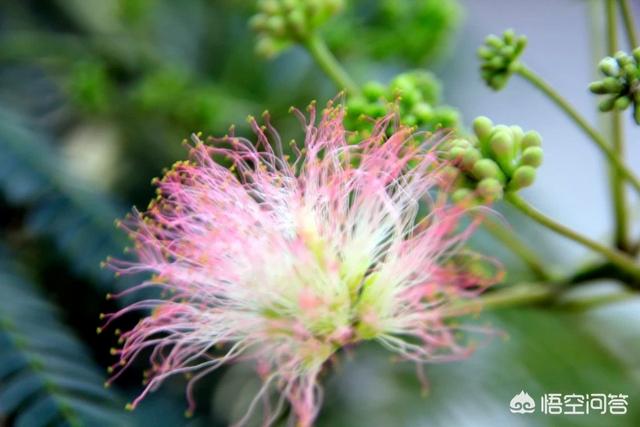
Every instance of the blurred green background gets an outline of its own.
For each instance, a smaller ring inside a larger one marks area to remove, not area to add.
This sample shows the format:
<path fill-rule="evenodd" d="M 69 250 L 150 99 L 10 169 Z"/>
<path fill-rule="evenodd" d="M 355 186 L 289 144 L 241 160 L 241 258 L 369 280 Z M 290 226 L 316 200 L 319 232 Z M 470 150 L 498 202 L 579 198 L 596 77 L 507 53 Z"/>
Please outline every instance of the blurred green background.
<path fill-rule="evenodd" d="M 186 154 L 181 141 L 195 131 L 220 135 L 235 123 L 238 134 L 249 134 L 245 118 L 268 109 L 285 137 L 297 135 L 299 124 L 288 113 L 289 106 L 303 107 L 316 98 L 321 104 L 335 96 L 336 89 L 301 47 L 292 47 L 271 60 L 255 54 L 255 36 L 247 26 L 256 4 L 248 0 L 8 0 L 0 2 L 0 426 L 204 426 L 227 425 L 239 416 L 258 385 L 251 371 L 240 366 L 221 370 L 197 385 L 198 408 L 193 418 L 185 419 L 184 378 L 169 380 L 133 413 L 124 412 L 124 403 L 141 390 L 142 359 L 109 389 L 102 388 L 115 337 L 96 334 L 99 313 L 118 308 L 103 296 L 131 283 L 99 268 L 100 260 L 121 254 L 127 240 L 112 225 L 134 205 L 145 207 L 154 194 L 149 181 Z M 602 52 L 601 0 L 355 0 L 320 29 L 332 49 L 359 82 L 375 79 L 385 81 L 408 69 L 430 69 L 442 79 L 443 102 L 458 109 L 465 123 L 480 114 L 540 131 L 545 138 L 546 161 L 535 187 L 524 194 L 553 216 L 596 237 L 606 237 L 610 221 L 603 160 L 576 129 L 525 84 L 515 80 L 507 90 L 495 95 L 481 84 L 474 51 L 486 34 L 512 27 L 530 37 L 526 59 L 595 121 L 594 102 L 586 90 Z M 318 426 L 640 426 L 640 303 L 637 299 L 584 313 L 530 307 L 485 314 L 473 321 L 504 331 L 508 339 L 494 338 L 467 361 L 426 367 L 430 388 L 425 398 L 411 364 L 389 362 L 389 355 L 371 344 L 346 355 L 326 378 L 325 404 L 318 420 Z M 508 401 L 523 389 L 535 397 L 545 393 L 623 393 L 629 395 L 628 415 L 555 416 L 510 414 Z M 562 269 L 563 262 L 584 260 L 585 254 L 559 238 L 549 236 L 505 210 L 505 215 L 554 268 Z M 488 236 L 480 235 L 473 244 L 502 259 L 509 268 L 509 280 L 529 279 L 522 265 Z M 596 282 L 585 291 L 602 293 L 619 285 Z M 640 144 L 631 144 L 629 159 L 640 159 Z M 629 125 L 629 141 L 638 143 L 640 132 Z M 137 320 L 131 315 L 123 320 L 123 328 Z"/>

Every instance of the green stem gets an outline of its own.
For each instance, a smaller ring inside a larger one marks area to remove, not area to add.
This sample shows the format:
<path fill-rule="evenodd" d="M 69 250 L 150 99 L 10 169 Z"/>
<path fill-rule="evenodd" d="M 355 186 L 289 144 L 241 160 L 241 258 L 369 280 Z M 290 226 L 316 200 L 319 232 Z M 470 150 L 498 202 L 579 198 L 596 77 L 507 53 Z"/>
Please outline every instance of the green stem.
<path fill-rule="evenodd" d="M 320 67 L 333 81 L 339 88 L 345 90 L 352 95 L 356 95 L 360 93 L 360 89 L 355 83 L 333 55 L 322 38 L 317 35 L 312 35 L 302 43 Z"/>
<path fill-rule="evenodd" d="M 632 50 L 635 48 L 640 46 L 640 44 L 637 33 L 633 18 L 633 15 L 629 0 L 620 0 L 620 5 L 622 12 L 623 19 L 628 40 Z"/>
<path fill-rule="evenodd" d="M 530 205 L 516 193 L 510 192 L 505 195 L 505 199 L 522 212 L 540 224 L 567 238 L 576 242 L 602 255 L 610 261 L 614 265 L 632 275 L 633 277 L 640 278 L 640 265 L 636 264 L 634 259 L 625 254 L 601 244 L 568 228 L 563 225 L 556 222 L 534 208 Z"/>
<path fill-rule="evenodd" d="M 559 286 L 537 283 L 521 283 L 507 286 L 509 287 L 485 294 L 475 299 L 456 304 L 444 309 L 443 317 L 457 317 L 477 313 L 483 310 L 495 310 L 532 305 L 552 304 L 556 309 L 571 311 L 583 311 L 608 304 L 626 301 L 639 297 L 639 293 L 631 291 L 621 291 L 616 293 L 586 297 L 569 301 L 555 302 L 561 290 Z"/>
<path fill-rule="evenodd" d="M 615 243 L 618 248 L 624 251 L 628 251 L 630 245 L 628 233 L 628 211 L 624 184 L 623 179 L 617 168 L 610 167 L 610 183 L 615 223 Z M 606 5 L 607 39 L 607 46 L 608 54 L 612 56 L 617 52 L 618 48 L 616 14 L 616 0 L 607 0 Z M 615 110 L 610 113 L 612 147 L 618 158 L 624 158 L 624 131 L 622 117 L 619 111 Z"/>
<path fill-rule="evenodd" d="M 566 282 L 571 285 L 600 280 L 615 280 L 631 288 L 640 289 L 640 280 L 636 277 L 630 275 L 624 271 L 622 271 L 610 262 L 608 261 L 597 261 L 599 262 L 589 264 L 579 269 L 566 279 Z"/>
<path fill-rule="evenodd" d="M 484 218 L 483 223 L 486 230 L 494 237 L 499 240 L 525 263 L 537 279 L 544 281 L 550 280 L 551 276 L 546 270 L 542 261 L 531 247 L 527 245 L 517 236 L 513 230 L 508 229 L 500 223 L 490 218 Z"/>
<path fill-rule="evenodd" d="M 557 286 L 538 283 L 519 283 L 521 284 L 510 285 L 503 289 L 487 293 L 477 298 L 460 303 L 444 309 L 443 317 L 455 317 L 469 314 L 483 310 L 492 310 L 517 306 L 539 304 L 551 301 L 557 294 L 558 291 Z"/>
<path fill-rule="evenodd" d="M 627 301 L 631 299 L 638 298 L 639 293 L 627 290 L 622 290 L 620 292 L 602 295 L 596 295 L 565 302 L 559 303 L 557 308 L 562 310 L 582 312 L 591 309 L 610 304 Z"/>
<path fill-rule="evenodd" d="M 525 79 L 544 93 L 574 121 L 596 144 L 607 157 L 620 174 L 624 176 L 640 195 L 640 180 L 623 162 L 602 136 L 563 98 L 550 86 L 544 80 L 523 64 L 519 63 L 515 71 Z"/>

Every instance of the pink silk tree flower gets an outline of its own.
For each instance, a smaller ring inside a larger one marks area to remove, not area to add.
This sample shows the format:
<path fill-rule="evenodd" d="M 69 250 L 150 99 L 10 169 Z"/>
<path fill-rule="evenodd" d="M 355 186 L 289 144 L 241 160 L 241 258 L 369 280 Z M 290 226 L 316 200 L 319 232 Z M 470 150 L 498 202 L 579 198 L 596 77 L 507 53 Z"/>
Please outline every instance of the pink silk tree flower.
<path fill-rule="evenodd" d="M 257 143 L 233 135 L 203 143 L 194 136 L 189 161 L 177 163 L 156 183 L 158 195 L 144 214 L 136 211 L 120 224 L 134 240 L 136 261 L 108 260 L 108 264 L 120 274 L 151 273 L 151 278 L 119 295 L 152 287 L 162 290 L 160 297 L 138 301 L 115 313 L 104 315 L 107 324 L 126 313 L 138 310 L 150 312 L 134 328 L 120 335 L 121 347 L 111 351 L 121 359 L 113 368 L 112 382 L 139 354 L 149 355 L 151 367 L 146 375 L 146 388 L 131 405 L 131 409 L 172 374 L 189 374 L 187 397 L 193 411 L 193 383 L 227 362 L 253 361 L 264 383 L 246 414 L 273 390 L 280 392 L 274 409 L 264 412 L 264 426 L 274 423 L 287 401 L 291 407 L 291 420 L 301 427 L 311 426 L 318 413 L 322 395 L 317 378 L 337 350 L 365 340 L 376 340 L 402 358 L 420 362 L 446 361 L 466 357 L 473 348 L 458 337 L 465 327 L 448 323 L 446 308 L 475 297 L 497 279 L 482 272 L 493 262 L 462 248 L 478 221 L 465 219 L 463 207 L 448 203 L 445 164 L 439 160 L 437 147 L 447 135 L 414 134 L 408 127 L 391 130 L 392 116 L 377 121 L 371 136 L 358 143 L 350 143 L 343 124 L 344 108 L 330 104 L 317 119 L 313 105 L 307 118 L 298 111 L 306 132 L 303 148 L 292 147 L 294 156 L 285 155 L 278 135 L 270 124 L 261 127 L 252 121 Z"/>

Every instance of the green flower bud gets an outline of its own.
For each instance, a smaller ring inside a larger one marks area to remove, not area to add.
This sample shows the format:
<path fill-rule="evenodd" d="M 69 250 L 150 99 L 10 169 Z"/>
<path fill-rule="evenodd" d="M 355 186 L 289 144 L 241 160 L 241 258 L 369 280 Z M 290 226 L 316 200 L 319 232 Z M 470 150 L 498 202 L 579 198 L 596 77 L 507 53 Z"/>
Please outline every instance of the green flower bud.
<path fill-rule="evenodd" d="M 498 74 L 493 76 L 492 76 L 487 82 L 489 86 L 495 90 L 499 90 L 503 88 L 507 83 L 510 76 L 511 75 L 503 74 Z"/>
<path fill-rule="evenodd" d="M 413 107 L 412 112 L 417 118 L 419 122 L 424 123 L 432 121 L 434 117 L 434 111 L 432 107 L 428 104 L 424 102 L 420 102 Z"/>
<path fill-rule="evenodd" d="M 276 42 L 273 38 L 269 37 L 263 37 L 258 40 L 256 47 L 256 52 L 257 54 L 266 58 L 270 58 L 276 55 L 279 51 L 280 43 Z"/>
<path fill-rule="evenodd" d="M 382 104 L 377 103 L 375 104 L 369 104 L 365 107 L 365 111 L 364 113 L 365 115 L 373 118 L 377 118 L 382 117 L 386 115 L 388 110 L 387 110 L 386 106 Z"/>
<path fill-rule="evenodd" d="M 281 10 L 280 4 L 278 0 L 260 0 L 258 3 L 258 8 L 268 15 L 274 15 L 280 12 Z"/>
<path fill-rule="evenodd" d="M 497 56 L 495 56 L 488 60 L 488 64 L 493 68 L 505 68 L 508 62 L 504 57 Z"/>
<path fill-rule="evenodd" d="M 514 143 L 518 143 L 519 144 L 524 136 L 524 132 L 522 128 L 521 127 L 516 125 L 513 125 L 509 127 Z"/>
<path fill-rule="evenodd" d="M 614 107 L 617 98 L 616 96 L 612 96 L 599 102 L 598 107 L 600 111 L 604 112 L 611 111 Z"/>
<path fill-rule="evenodd" d="M 633 58 L 622 51 L 619 51 L 614 54 L 614 58 L 620 67 L 624 67 L 624 66 L 633 62 Z"/>
<path fill-rule="evenodd" d="M 495 35 L 491 34 L 485 38 L 485 43 L 488 47 L 493 48 L 495 49 L 493 50 L 497 50 L 504 46 L 504 44 L 503 40 L 499 37 Z"/>
<path fill-rule="evenodd" d="M 515 57 L 519 56 L 524 50 L 526 47 L 528 41 L 526 37 L 524 36 L 520 36 L 516 41 L 515 45 L 516 49 L 513 55 Z"/>
<path fill-rule="evenodd" d="M 438 107 L 435 112 L 434 121 L 436 125 L 440 125 L 446 128 L 454 128 L 458 125 L 460 117 L 459 112 L 454 108 L 444 106 L 446 107 Z"/>
<path fill-rule="evenodd" d="M 453 192 L 452 196 L 452 200 L 457 203 L 462 202 L 468 199 L 473 195 L 471 190 L 466 188 L 460 188 Z"/>
<path fill-rule="evenodd" d="M 511 45 L 515 42 L 516 35 L 513 29 L 508 29 L 504 31 L 503 35 L 503 39 L 506 45 Z"/>
<path fill-rule="evenodd" d="M 488 60 L 492 58 L 493 56 L 493 50 L 488 47 L 484 46 L 482 46 L 478 48 L 477 52 L 479 59 L 484 60 Z"/>
<path fill-rule="evenodd" d="M 600 61 L 598 67 L 601 72 L 607 76 L 614 77 L 618 75 L 619 68 L 617 63 L 612 57 L 607 57 Z"/>
<path fill-rule="evenodd" d="M 503 197 L 503 186 L 497 179 L 491 178 L 485 178 L 478 183 L 477 188 L 478 195 L 485 199 L 487 202 L 492 202 Z"/>
<path fill-rule="evenodd" d="M 604 93 L 616 93 L 620 91 L 623 87 L 623 85 L 619 79 L 612 77 L 607 77 L 600 81 L 602 84 L 606 92 Z"/>
<path fill-rule="evenodd" d="M 473 130 L 479 140 L 483 140 L 489 137 L 493 127 L 493 122 L 489 118 L 482 116 L 478 116 L 473 122 Z"/>
<path fill-rule="evenodd" d="M 466 171 L 470 171 L 473 167 L 475 163 L 481 159 L 481 153 L 477 149 L 473 148 L 467 148 L 462 155 L 460 165 L 461 168 Z"/>
<path fill-rule="evenodd" d="M 543 151 L 541 147 L 532 146 L 525 149 L 522 153 L 520 164 L 521 165 L 531 166 L 535 168 L 539 167 L 543 161 Z"/>
<path fill-rule="evenodd" d="M 467 149 L 473 147 L 473 144 L 467 140 L 462 138 L 457 138 L 453 140 L 450 142 L 452 148 L 454 147 L 458 147 L 463 149 Z"/>
<path fill-rule="evenodd" d="M 367 107 L 367 102 L 364 98 L 360 97 L 353 97 L 348 100 L 346 107 L 348 115 L 356 117 L 361 115 L 365 113 L 366 105 Z"/>
<path fill-rule="evenodd" d="M 607 89 L 602 81 L 596 81 L 589 84 L 589 91 L 595 94 L 604 94 L 608 93 Z"/>
<path fill-rule="evenodd" d="M 267 29 L 267 25 L 268 15 L 267 15 L 260 13 L 253 16 L 249 19 L 249 25 L 251 29 L 258 32 L 260 31 L 264 31 Z"/>
<path fill-rule="evenodd" d="M 454 181 L 458 178 L 460 174 L 460 170 L 454 166 L 447 166 L 442 169 L 442 175 L 443 179 L 449 182 L 453 182 Z"/>
<path fill-rule="evenodd" d="M 367 100 L 372 102 L 377 101 L 384 97 L 386 92 L 386 87 L 382 83 L 371 81 L 365 84 L 362 89 L 363 93 Z"/>
<path fill-rule="evenodd" d="M 515 52 L 515 46 L 509 45 L 505 45 L 507 46 L 503 46 L 500 50 L 500 54 L 505 57 L 511 57 Z"/>
<path fill-rule="evenodd" d="M 536 174 L 536 169 L 531 166 L 524 165 L 517 168 L 514 173 L 507 187 L 508 191 L 517 191 L 521 189 L 532 185 L 535 180 Z"/>
<path fill-rule="evenodd" d="M 493 158 L 497 161 L 503 171 L 508 175 L 512 174 L 514 167 L 513 163 L 514 159 L 514 142 L 510 133 L 503 131 L 498 131 L 492 135 L 489 143 L 493 154 Z"/>
<path fill-rule="evenodd" d="M 266 19 L 265 26 L 265 30 L 278 37 L 281 37 L 285 35 L 287 30 L 287 24 L 283 16 L 272 16 Z"/>
<path fill-rule="evenodd" d="M 513 144 L 512 140 L 511 135 L 506 132 L 502 131 L 498 131 L 491 136 L 490 141 L 490 145 L 491 149 L 496 156 L 510 156 L 512 152 Z"/>
<path fill-rule="evenodd" d="M 636 68 L 635 64 L 631 63 L 628 63 L 630 64 L 627 64 L 622 68 L 624 75 L 632 75 L 636 74 Z"/>
<path fill-rule="evenodd" d="M 516 158 L 520 152 L 522 148 L 521 147 L 522 141 L 524 137 L 524 133 L 523 129 L 519 126 L 513 125 L 515 126 L 510 126 L 511 133 L 512 137 L 513 146 L 511 154 L 513 158 Z"/>
<path fill-rule="evenodd" d="M 416 126 L 418 123 L 418 121 L 415 115 L 411 114 L 407 114 L 403 116 L 402 120 L 403 124 L 404 124 L 411 127 Z"/>
<path fill-rule="evenodd" d="M 487 158 L 483 158 L 475 163 L 471 171 L 473 175 L 477 180 L 481 180 L 487 178 L 492 178 L 497 179 L 501 182 L 505 182 L 505 176 L 496 162 L 492 160 Z"/>
<path fill-rule="evenodd" d="M 309 23 L 305 14 L 303 10 L 297 8 L 290 11 L 288 15 L 288 25 L 290 29 L 290 36 L 294 39 L 301 39 L 308 30 Z"/>
<path fill-rule="evenodd" d="M 415 90 L 415 86 L 413 80 L 409 75 L 405 73 L 406 74 L 401 74 L 392 80 L 390 87 L 391 90 L 394 95 L 400 95 L 411 92 Z"/>
<path fill-rule="evenodd" d="M 534 131 L 527 131 L 523 137 L 521 144 L 523 149 L 527 149 L 529 147 L 540 147 L 542 144 L 542 138 L 538 132 Z"/>
<path fill-rule="evenodd" d="M 631 103 L 631 99 L 627 96 L 622 96 L 617 99 L 616 100 L 614 104 L 614 108 L 619 111 L 626 110 L 624 109 L 628 108 Z"/>
<path fill-rule="evenodd" d="M 422 70 L 418 70 L 407 73 L 413 78 L 415 87 L 420 94 L 422 99 L 430 104 L 434 105 L 440 103 L 441 94 L 442 90 L 441 85 L 437 78 L 430 72 Z"/>
<path fill-rule="evenodd" d="M 457 164 L 461 161 L 466 151 L 465 148 L 459 147 L 454 147 L 448 151 L 448 159 L 452 161 Z"/>

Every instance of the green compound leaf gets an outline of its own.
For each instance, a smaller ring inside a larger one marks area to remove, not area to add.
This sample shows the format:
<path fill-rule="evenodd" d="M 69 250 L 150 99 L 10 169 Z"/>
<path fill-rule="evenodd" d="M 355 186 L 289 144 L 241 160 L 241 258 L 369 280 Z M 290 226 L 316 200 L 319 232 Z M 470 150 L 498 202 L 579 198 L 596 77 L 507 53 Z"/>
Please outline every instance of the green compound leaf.
<path fill-rule="evenodd" d="M 106 196 L 85 186 L 64 169 L 64 163 L 57 152 L 44 136 L 33 130 L 25 120 L 0 106 L 0 191 L 10 204 L 27 207 L 26 224 L 31 233 L 52 238 L 61 252 L 71 260 L 70 265 L 79 273 L 87 276 L 107 290 L 111 289 L 114 275 L 97 267 L 108 255 L 119 254 L 125 245 L 124 236 L 116 231 L 113 225 L 114 218 L 121 217 L 125 210 L 116 205 Z"/>
<path fill-rule="evenodd" d="M 21 274 L 18 268 L 7 261 L 8 255 L 0 249 L 0 340 L 0 418 L 13 419 L 15 426 L 35 427 L 49 425 L 94 426 L 125 426 L 123 406 L 116 394 L 103 387 L 104 378 L 84 347 L 59 319 L 60 314 L 56 308 L 44 299 L 33 284 Z"/>

